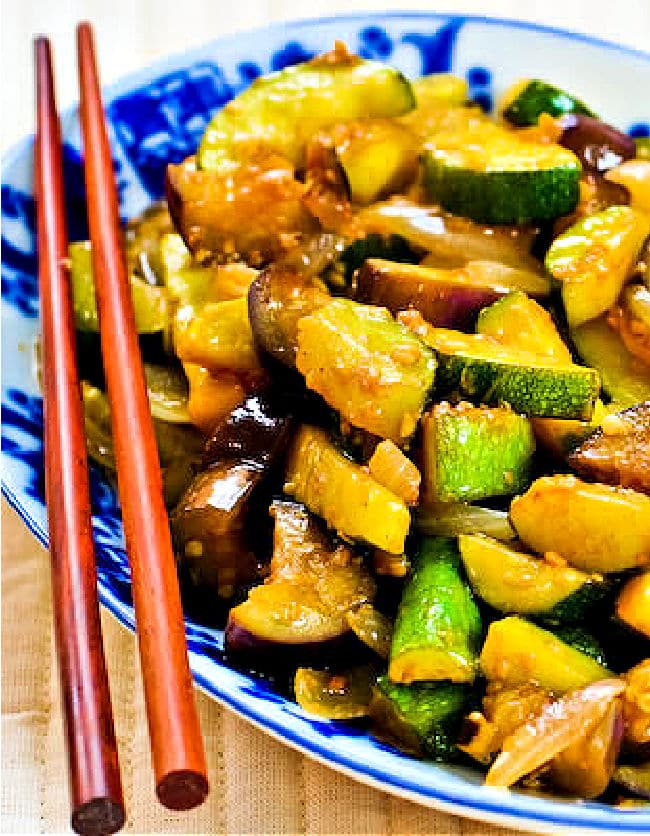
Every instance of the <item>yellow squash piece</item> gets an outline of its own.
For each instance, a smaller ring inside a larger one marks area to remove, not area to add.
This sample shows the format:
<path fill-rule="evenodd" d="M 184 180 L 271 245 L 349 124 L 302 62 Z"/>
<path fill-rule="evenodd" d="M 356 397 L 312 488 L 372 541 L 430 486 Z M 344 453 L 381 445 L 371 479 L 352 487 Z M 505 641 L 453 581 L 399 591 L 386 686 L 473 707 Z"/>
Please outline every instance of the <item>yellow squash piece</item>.
<path fill-rule="evenodd" d="M 491 623 L 480 657 L 481 670 L 487 679 L 510 685 L 532 683 L 558 694 L 610 677 L 610 672 L 592 658 L 567 644 L 550 632 L 516 616 L 511 616 Z"/>
<path fill-rule="evenodd" d="M 181 361 L 199 364 L 214 373 L 221 371 L 240 372 L 253 372 L 261 369 L 248 316 L 248 309 L 246 297 L 235 300 L 206 304 L 195 318 L 176 337 L 176 350 Z"/>
<path fill-rule="evenodd" d="M 650 571 L 647 571 L 627 581 L 618 598 L 616 605 L 616 615 L 627 624 L 650 638 Z"/>
<path fill-rule="evenodd" d="M 350 538 L 362 540 L 393 554 L 402 554 L 410 523 L 410 514 L 401 499 L 374 480 L 365 469 L 349 460 L 336 450 L 323 430 L 309 426 L 302 426 L 296 438 L 287 464 L 285 491 L 320 516 L 341 534 Z"/>
<path fill-rule="evenodd" d="M 625 161 L 604 175 L 606 179 L 624 186 L 629 191 L 631 207 L 650 213 L 650 160 L 639 158 Z"/>
<path fill-rule="evenodd" d="M 407 439 L 413 434 L 434 381 L 436 362 L 433 352 L 403 326 L 395 322 L 387 309 L 364 305 L 342 299 L 335 299 L 299 321 L 298 328 L 298 349 L 295 366 L 304 374 L 308 387 L 316 391 L 352 425 L 397 442 Z"/>
<path fill-rule="evenodd" d="M 560 554 L 573 566 L 586 571 L 606 572 L 618 572 L 646 564 L 650 559 L 650 498 L 633 490 L 596 483 L 587 483 L 570 475 L 558 475 L 538 478 L 525 494 L 516 498 L 511 504 L 510 515 L 511 521 L 521 540 L 534 551 L 543 554 L 549 552 Z"/>
<path fill-rule="evenodd" d="M 191 422 L 206 434 L 211 433 L 214 428 L 230 414 L 232 410 L 245 399 L 247 392 L 241 380 L 235 376 L 227 373 L 223 373 L 217 377 L 212 376 L 208 370 L 196 364 L 185 363 L 184 368 L 189 384 L 189 390 L 188 411 Z"/>

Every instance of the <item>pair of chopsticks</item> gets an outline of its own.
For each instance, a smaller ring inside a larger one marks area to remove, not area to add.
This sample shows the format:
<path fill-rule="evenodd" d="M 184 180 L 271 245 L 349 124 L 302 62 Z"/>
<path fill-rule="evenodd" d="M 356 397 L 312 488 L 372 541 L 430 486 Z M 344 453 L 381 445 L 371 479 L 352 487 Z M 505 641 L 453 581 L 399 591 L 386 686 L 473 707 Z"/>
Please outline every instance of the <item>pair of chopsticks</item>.
<path fill-rule="evenodd" d="M 132 585 L 157 796 L 170 809 L 190 809 L 203 801 L 208 791 L 205 756 L 193 696 L 179 591 L 157 452 L 140 355 L 119 223 L 118 204 L 90 24 L 81 22 L 77 30 L 81 123 L 85 157 L 85 179 L 102 352 L 112 415 L 119 492 Z M 55 625 L 69 762 L 73 829 L 83 835 L 118 831 L 126 820 L 98 607 L 83 410 L 76 364 L 74 317 L 67 263 L 67 240 L 59 121 L 56 109 L 50 43 L 41 36 L 35 40 L 37 127 L 35 150 L 35 180 L 43 352 L 46 477 Z"/>

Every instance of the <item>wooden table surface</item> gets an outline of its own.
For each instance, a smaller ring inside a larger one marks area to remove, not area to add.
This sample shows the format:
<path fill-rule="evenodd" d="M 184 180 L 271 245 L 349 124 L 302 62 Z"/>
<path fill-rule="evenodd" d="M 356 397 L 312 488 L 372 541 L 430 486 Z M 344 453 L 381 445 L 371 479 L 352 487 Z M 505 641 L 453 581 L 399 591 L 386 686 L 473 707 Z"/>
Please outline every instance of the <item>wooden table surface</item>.
<path fill-rule="evenodd" d="M 155 804 L 135 640 L 105 612 L 103 618 L 129 818 L 126 833 L 320 834 L 446 834 L 483 836 L 514 833 L 419 807 L 360 785 L 302 756 L 263 734 L 200 693 L 197 700 L 208 751 L 213 789 L 208 804 L 189 814 L 171 814 Z M 168 52 L 176 52 L 225 33 L 273 21 L 376 8 L 376 0 L 239 0 L 228 4 L 207 0 L 85 0 L 61 2 L 2 0 L 2 148 L 33 129 L 31 38 L 39 32 L 53 35 L 60 105 L 71 103 L 76 97 L 74 26 L 79 19 L 91 19 L 96 26 L 103 81 L 108 82 Z M 58 688 L 51 635 L 51 611 L 47 555 L 2 500 L 2 800 L 0 828 L 5 833 L 68 833 L 67 791 Z M 444 11 L 515 17 L 573 29 L 648 50 L 650 43 L 650 0 L 547 0 L 543 5 L 534 0 L 446 0 Z M 413 1 L 390 3 L 393 8 L 415 8 Z M 429 2 L 417 8 L 434 10 Z"/>

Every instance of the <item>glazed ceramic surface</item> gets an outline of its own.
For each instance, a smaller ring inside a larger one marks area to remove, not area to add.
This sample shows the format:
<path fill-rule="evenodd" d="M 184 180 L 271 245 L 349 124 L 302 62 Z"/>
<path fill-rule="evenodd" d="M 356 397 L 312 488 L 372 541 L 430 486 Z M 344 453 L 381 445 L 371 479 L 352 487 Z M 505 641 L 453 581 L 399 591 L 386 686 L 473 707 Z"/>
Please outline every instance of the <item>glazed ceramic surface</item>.
<path fill-rule="evenodd" d="M 540 77 L 570 89 L 615 125 L 637 136 L 649 135 L 648 97 L 642 92 L 650 90 L 650 56 L 567 33 L 507 21 L 403 13 L 367 15 L 281 25 L 225 38 L 190 52 L 168 58 L 108 89 L 105 96 L 123 218 L 132 217 L 162 195 L 165 166 L 194 152 L 211 114 L 261 74 L 307 59 L 341 39 L 362 56 L 388 61 L 411 77 L 448 70 L 467 79 L 472 97 L 489 111 L 509 84 L 520 77 Z M 222 633 L 188 620 L 186 625 L 191 665 L 198 686 L 284 742 L 362 781 L 417 802 L 467 816 L 536 831 L 566 832 L 573 827 L 603 833 L 650 832 L 650 812 L 640 809 L 618 810 L 598 803 L 570 801 L 484 788 L 479 773 L 413 760 L 346 723 L 315 720 L 262 681 L 230 669 L 222 658 Z M 47 546 L 47 519 L 43 493 L 42 402 L 35 373 L 34 346 L 39 327 L 32 171 L 32 141 L 27 138 L 3 159 L 2 200 L 2 491 L 37 538 Z M 114 490 L 94 469 L 91 476 L 101 602 L 130 630 L 134 626 L 129 570 L 124 550 L 118 502 Z M 79 126 L 75 111 L 63 116 L 65 181 L 70 240 L 87 237 Z"/>

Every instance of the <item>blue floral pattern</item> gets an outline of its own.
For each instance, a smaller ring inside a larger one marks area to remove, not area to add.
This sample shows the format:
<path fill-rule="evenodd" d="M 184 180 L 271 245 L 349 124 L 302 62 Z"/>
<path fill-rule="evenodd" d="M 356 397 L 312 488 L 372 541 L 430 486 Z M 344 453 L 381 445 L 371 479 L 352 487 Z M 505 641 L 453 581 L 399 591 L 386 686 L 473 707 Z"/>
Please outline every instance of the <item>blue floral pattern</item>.
<path fill-rule="evenodd" d="M 500 54 L 507 49 L 510 58 L 518 34 L 529 34 L 534 29 L 524 24 L 434 15 L 365 15 L 270 28 L 264 32 L 227 38 L 122 85 L 106 99 L 123 215 L 127 217 L 142 209 L 142 202 L 162 196 L 165 165 L 194 152 L 211 114 L 261 74 L 299 62 L 330 47 L 337 36 L 365 57 L 391 61 L 409 75 L 454 71 L 466 77 L 472 98 L 489 111 L 502 80 L 498 74 Z M 537 829 L 553 825 L 564 832 L 571 827 L 591 827 L 601 832 L 650 831 L 650 815 L 639 810 L 622 813 L 600 804 L 575 805 L 514 793 L 505 796 L 477 786 L 480 778 L 470 771 L 460 772 L 414 761 L 347 724 L 316 721 L 276 692 L 269 683 L 229 668 L 222 657 L 223 633 L 187 619 L 186 625 L 191 664 L 197 682 L 212 694 L 288 742 L 360 777 L 429 805 Z M 2 190 L 2 298 L 3 302 L 2 413 L 3 491 L 41 541 L 46 542 L 47 529 L 43 490 L 42 404 L 28 349 L 37 334 L 38 295 L 33 196 L 31 190 L 31 141 L 26 141 L 5 161 Z M 127 627 L 134 628 L 129 569 L 124 548 L 117 492 L 94 467 L 90 476 L 100 598 Z M 64 169 L 70 239 L 86 237 L 85 196 L 77 125 L 71 114 L 65 121 Z M 628 61 L 636 67 L 643 61 L 645 86 L 650 87 L 650 57 L 599 46 L 599 60 Z M 627 101 L 623 117 L 633 136 L 647 136 L 650 132 L 646 114 Z M 592 43 L 565 34 L 544 30 L 558 41 L 558 57 L 568 40 L 576 48 L 583 44 L 586 56 Z M 531 55 L 522 55 L 519 75 L 526 75 Z"/>

